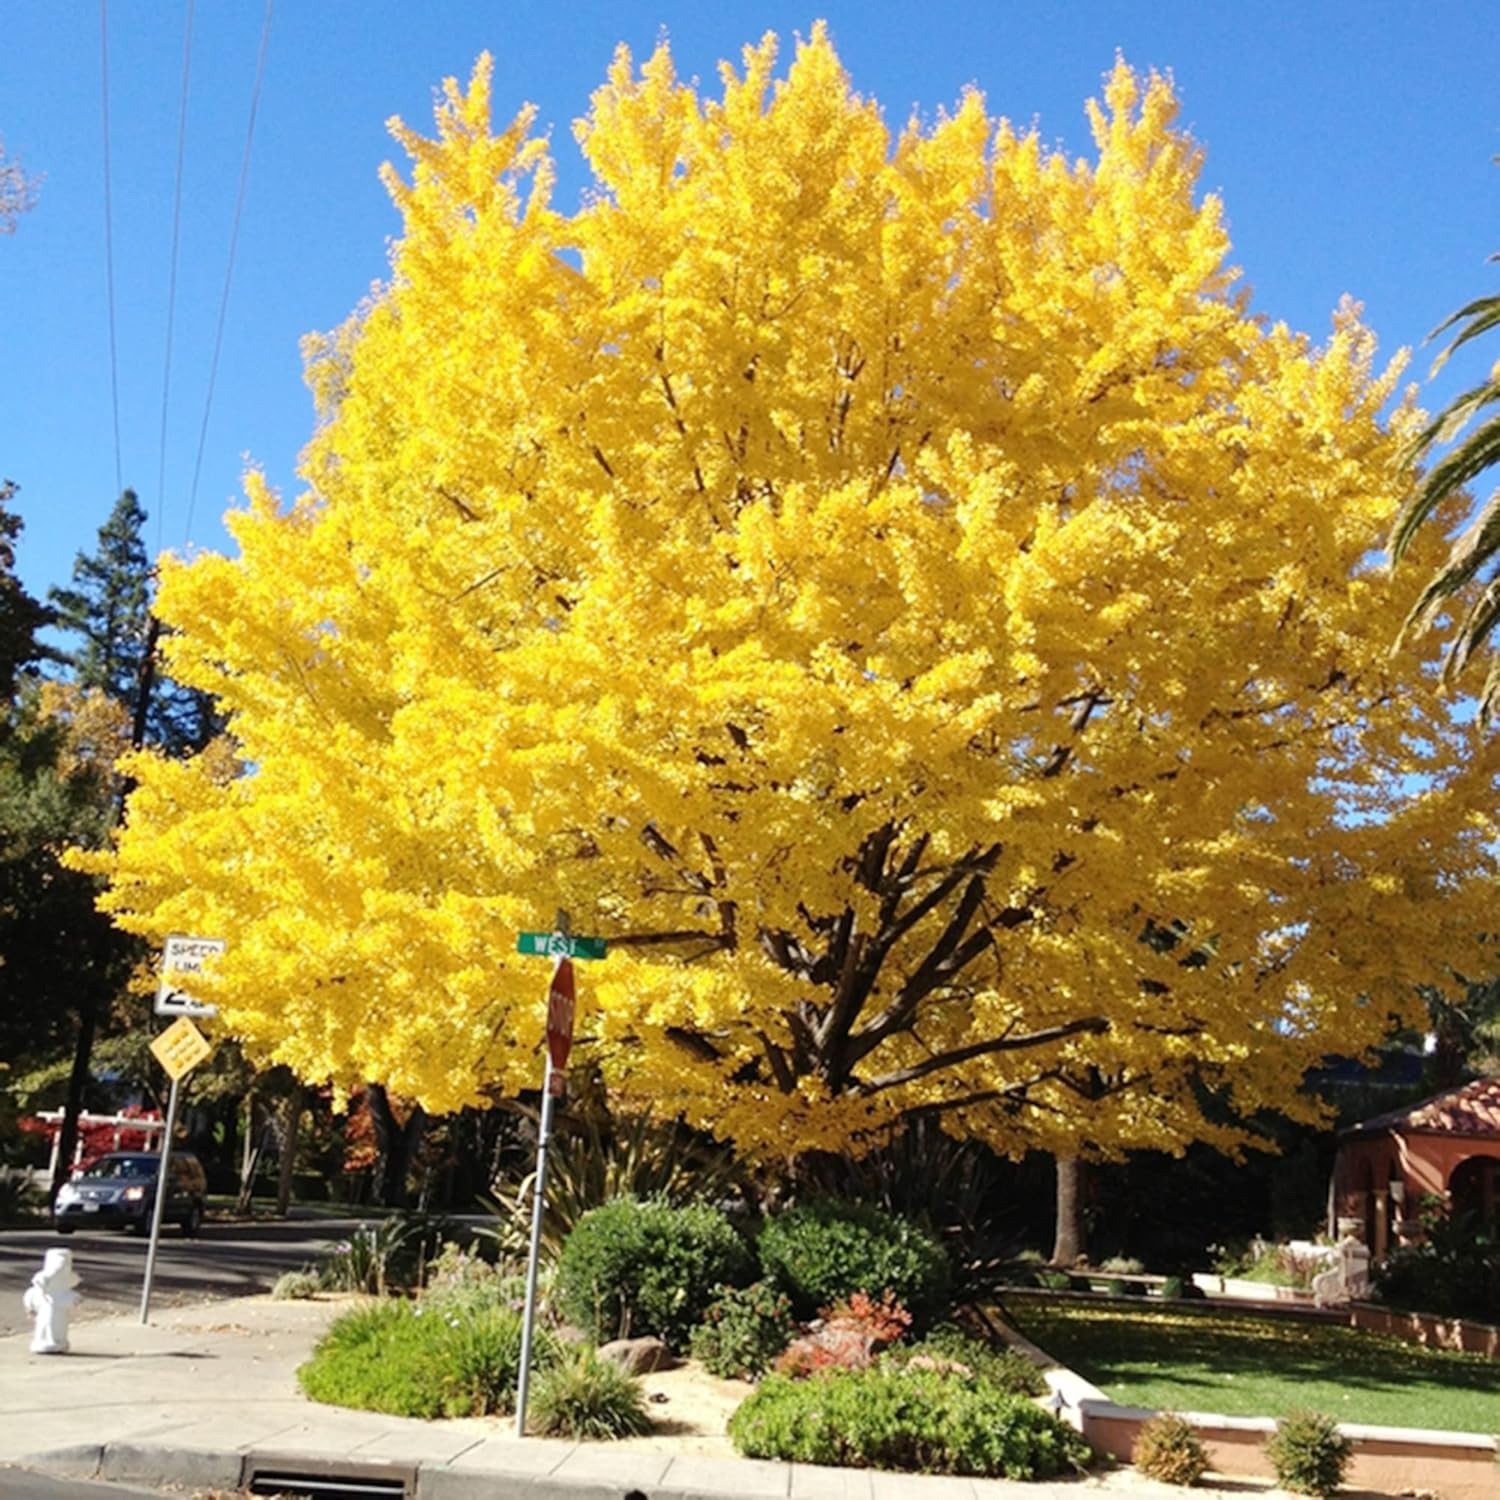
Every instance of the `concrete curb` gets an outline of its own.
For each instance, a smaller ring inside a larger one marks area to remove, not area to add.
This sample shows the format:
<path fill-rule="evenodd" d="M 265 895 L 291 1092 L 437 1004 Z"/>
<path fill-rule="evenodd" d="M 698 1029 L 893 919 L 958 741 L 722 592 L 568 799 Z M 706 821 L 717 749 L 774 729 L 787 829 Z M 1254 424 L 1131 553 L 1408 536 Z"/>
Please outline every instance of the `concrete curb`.
<path fill-rule="evenodd" d="M 234 1491 L 258 1482 L 323 1476 L 379 1482 L 392 1500 L 516 1500 L 677 1500 L 1003 1500 L 1021 1493 L 1020 1483 L 867 1470 L 829 1469 L 810 1465 L 674 1455 L 530 1440 L 498 1462 L 483 1462 L 483 1442 L 452 1460 L 413 1461 L 360 1455 L 287 1452 L 267 1446 L 241 1450 L 174 1447 L 129 1441 L 74 1445 L 33 1453 L 15 1462 L 20 1466 L 59 1477 Z M 1025 1484 L 1027 1500 L 1041 1500 L 1076 1489 L 1064 1479 L 1057 1490 L 1046 1482 Z"/>

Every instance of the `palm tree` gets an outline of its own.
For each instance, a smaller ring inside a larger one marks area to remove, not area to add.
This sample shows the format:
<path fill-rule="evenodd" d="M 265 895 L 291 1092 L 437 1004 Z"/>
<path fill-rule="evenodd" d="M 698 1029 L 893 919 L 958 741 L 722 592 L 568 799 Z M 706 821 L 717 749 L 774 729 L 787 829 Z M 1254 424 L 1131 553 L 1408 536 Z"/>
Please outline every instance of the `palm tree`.
<path fill-rule="evenodd" d="M 1451 684 L 1492 635 L 1500 618 L 1500 489 L 1496 490 L 1463 527 L 1409 614 L 1403 633 L 1427 629 L 1444 613 L 1452 599 L 1478 578 L 1484 579 L 1460 618 L 1444 662 L 1444 680 Z M 1420 527 L 1443 503 L 1500 460 L 1500 411 L 1490 410 L 1478 426 L 1421 477 L 1399 513 L 1390 542 L 1392 563 L 1399 563 Z M 1428 455 L 1435 444 L 1455 438 L 1478 416 L 1500 404 L 1500 366 L 1497 362 L 1485 380 L 1454 398 L 1411 443 L 1405 456 L 1414 465 Z M 1435 373 L 1459 347 L 1500 325 L 1500 295 L 1475 299 L 1445 320 L 1429 337 L 1435 338 L 1456 327 L 1459 331 L 1434 364 Z M 1500 704 L 1500 656 L 1493 652 L 1480 700 L 1481 720 L 1491 722 Z"/>

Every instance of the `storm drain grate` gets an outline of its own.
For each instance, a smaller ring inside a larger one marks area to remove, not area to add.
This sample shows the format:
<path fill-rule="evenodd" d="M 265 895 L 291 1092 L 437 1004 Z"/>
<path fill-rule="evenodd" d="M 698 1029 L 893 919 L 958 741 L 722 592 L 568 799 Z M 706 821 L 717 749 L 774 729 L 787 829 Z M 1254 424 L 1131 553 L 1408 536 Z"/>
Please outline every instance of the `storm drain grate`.
<path fill-rule="evenodd" d="M 303 1463 L 252 1464 L 245 1486 L 251 1495 L 263 1497 L 280 1497 L 284 1500 L 410 1500 L 414 1492 L 415 1471 L 392 1466 L 366 1467 L 331 1461 L 327 1465 Z"/>

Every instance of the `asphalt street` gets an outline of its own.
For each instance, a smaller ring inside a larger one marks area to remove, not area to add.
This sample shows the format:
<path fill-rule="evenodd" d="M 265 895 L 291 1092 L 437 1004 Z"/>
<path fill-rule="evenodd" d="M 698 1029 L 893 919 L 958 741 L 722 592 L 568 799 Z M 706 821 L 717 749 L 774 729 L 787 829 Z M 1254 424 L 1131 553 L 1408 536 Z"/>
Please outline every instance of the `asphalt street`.
<path fill-rule="evenodd" d="M 0 1496 L 5 1500 L 133 1500 L 136 1496 L 146 1500 L 161 1500 L 161 1491 L 72 1479 L 55 1478 L 5 1466 L 0 1466 Z"/>
<path fill-rule="evenodd" d="M 163 1227 L 153 1284 L 154 1307 L 267 1291 L 281 1273 L 312 1265 L 334 1243 L 350 1234 L 360 1221 L 351 1219 L 267 1223 L 206 1224 L 197 1239 L 184 1238 L 175 1228 Z M 0 1231 L 0 1335 L 29 1326 L 20 1299 L 33 1274 L 40 1268 L 45 1250 L 55 1245 L 71 1249 L 80 1281 L 80 1318 L 115 1313 L 139 1304 L 146 1252 L 146 1238 L 114 1230 L 80 1231 L 64 1238 L 44 1230 Z"/>

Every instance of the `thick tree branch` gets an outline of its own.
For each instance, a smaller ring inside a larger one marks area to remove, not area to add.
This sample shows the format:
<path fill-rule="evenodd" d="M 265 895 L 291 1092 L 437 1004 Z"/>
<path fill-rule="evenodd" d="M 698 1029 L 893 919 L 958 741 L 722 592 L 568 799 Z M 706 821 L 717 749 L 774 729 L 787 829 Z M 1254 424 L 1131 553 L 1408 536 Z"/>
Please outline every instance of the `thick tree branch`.
<path fill-rule="evenodd" d="M 1101 1034 L 1109 1030 L 1109 1022 L 1103 1016 L 1092 1016 L 1019 1036 L 1005 1035 L 934 1055 L 913 1066 L 858 1084 L 859 1094 L 866 1096 L 915 1081 L 943 1069 L 958 1066 L 977 1057 L 1047 1045 L 1081 1033 Z"/>
<path fill-rule="evenodd" d="M 695 942 L 706 942 L 716 949 L 729 946 L 724 942 L 723 934 L 704 931 L 700 929 L 684 929 L 680 930 L 612 935 L 608 936 L 607 942 L 610 947 L 648 947 Z"/>
<path fill-rule="evenodd" d="M 964 941 L 964 935 L 984 898 L 985 876 L 975 875 L 971 879 L 945 929 L 924 960 L 911 975 L 890 1006 L 869 1026 L 851 1038 L 851 1065 L 866 1056 L 888 1037 L 910 1026 L 923 999 L 942 983 L 950 981 L 980 952 L 992 945 L 994 939 L 986 924 Z M 998 858 L 998 845 L 993 853 Z"/>

